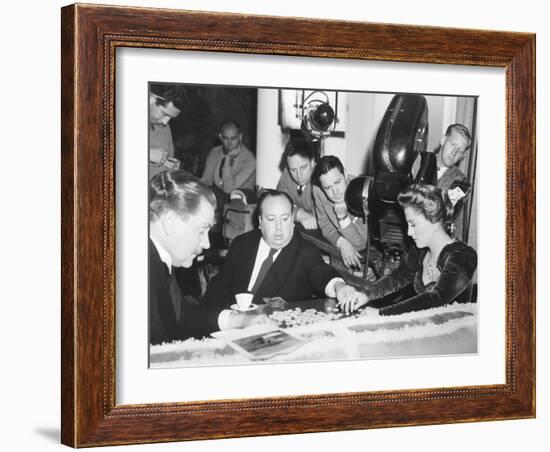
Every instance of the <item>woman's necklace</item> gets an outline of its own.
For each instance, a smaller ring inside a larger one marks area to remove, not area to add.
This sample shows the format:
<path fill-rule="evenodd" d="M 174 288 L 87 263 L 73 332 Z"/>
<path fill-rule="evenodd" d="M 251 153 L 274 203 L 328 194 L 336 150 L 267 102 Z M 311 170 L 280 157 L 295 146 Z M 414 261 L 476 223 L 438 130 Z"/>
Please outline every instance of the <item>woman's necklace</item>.
<path fill-rule="evenodd" d="M 434 260 L 430 251 L 428 251 L 428 255 L 429 255 L 427 262 L 426 275 L 429 280 L 434 280 L 434 276 L 438 273 L 438 270 L 435 264 Z"/>

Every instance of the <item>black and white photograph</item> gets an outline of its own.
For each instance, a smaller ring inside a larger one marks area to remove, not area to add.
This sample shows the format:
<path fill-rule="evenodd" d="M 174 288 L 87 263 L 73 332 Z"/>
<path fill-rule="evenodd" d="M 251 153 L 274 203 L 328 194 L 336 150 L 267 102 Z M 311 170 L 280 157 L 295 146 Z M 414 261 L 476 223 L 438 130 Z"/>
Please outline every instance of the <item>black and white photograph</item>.
<path fill-rule="evenodd" d="M 477 172 L 479 96 L 438 93 L 362 92 L 311 87 L 265 87 L 212 85 L 151 81 L 147 85 L 148 117 L 148 192 L 148 339 L 150 368 L 167 368 L 473 354 L 478 353 L 478 247 Z"/>
<path fill-rule="evenodd" d="M 547 254 L 550 249 L 550 176 L 550 134 L 544 132 L 550 117 L 550 33 L 545 3 L 534 1 L 493 3 L 465 0 L 450 7 L 437 0 L 380 2 L 287 0 L 268 2 L 245 0 L 88 0 L 84 3 L 31 1 L 5 3 L 2 26 L 4 158 L 3 275 L 3 451 L 57 452 L 83 447 L 128 452 L 259 452 L 400 450 L 410 452 L 474 452 L 487 443 L 496 452 L 547 451 L 550 426 L 550 352 Z M 444 188 L 440 177 L 457 177 Z"/>

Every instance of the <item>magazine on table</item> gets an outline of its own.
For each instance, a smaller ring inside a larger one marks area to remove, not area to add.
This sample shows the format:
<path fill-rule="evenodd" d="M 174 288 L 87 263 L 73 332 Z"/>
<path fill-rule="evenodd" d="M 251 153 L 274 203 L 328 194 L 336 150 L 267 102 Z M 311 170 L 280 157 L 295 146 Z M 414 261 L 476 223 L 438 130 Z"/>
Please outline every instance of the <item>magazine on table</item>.
<path fill-rule="evenodd" d="M 246 357 L 252 360 L 262 360 L 269 359 L 277 355 L 289 353 L 305 345 L 308 341 L 292 334 L 285 330 L 271 325 L 260 325 L 241 330 L 236 330 L 220 331 L 212 334 L 212 336 L 225 342 L 231 347 Z"/>

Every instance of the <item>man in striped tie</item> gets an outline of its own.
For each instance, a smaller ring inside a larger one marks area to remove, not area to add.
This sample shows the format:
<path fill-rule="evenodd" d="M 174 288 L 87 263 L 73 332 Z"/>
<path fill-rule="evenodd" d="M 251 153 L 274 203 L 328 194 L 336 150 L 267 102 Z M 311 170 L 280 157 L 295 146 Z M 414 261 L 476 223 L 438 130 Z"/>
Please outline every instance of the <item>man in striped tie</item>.
<path fill-rule="evenodd" d="M 227 308 L 235 302 L 235 295 L 239 293 L 252 293 L 256 302 L 265 297 L 281 297 L 290 302 L 310 299 L 314 297 L 335 297 L 339 300 L 351 300 L 358 294 L 352 286 L 347 285 L 334 268 L 324 262 L 318 249 L 311 243 L 302 238 L 301 234 L 294 232 L 293 205 L 287 193 L 275 190 L 266 190 L 260 197 L 258 204 L 259 230 L 254 230 L 239 236 L 234 240 L 230 248 L 222 271 L 211 281 L 203 301 L 209 307 Z M 229 317 L 233 314 L 228 310 L 224 310 L 217 319 L 219 328 L 224 329 L 225 316 Z"/>
<path fill-rule="evenodd" d="M 293 204 L 293 214 L 294 220 L 300 222 L 305 229 L 313 230 L 318 228 L 315 212 L 315 206 L 312 194 L 312 184 L 311 177 L 316 164 L 315 153 L 312 145 L 302 138 L 292 138 L 287 142 L 282 158 L 282 162 L 284 166 L 277 188 L 279 190 L 288 194 Z"/>
<path fill-rule="evenodd" d="M 221 145 L 212 148 L 207 157 L 205 168 L 201 177 L 201 181 L 228 196 L 233 190 L 238 189 L 253 190 L 255 186 L 256 164 L 256 160 L 254 154 L 247 148 L 243 142 L 243 135 L 239 124 L 233 120 L 227 120 L 222 123 L 220 127 L 220 131 L 218 135 Z"/>

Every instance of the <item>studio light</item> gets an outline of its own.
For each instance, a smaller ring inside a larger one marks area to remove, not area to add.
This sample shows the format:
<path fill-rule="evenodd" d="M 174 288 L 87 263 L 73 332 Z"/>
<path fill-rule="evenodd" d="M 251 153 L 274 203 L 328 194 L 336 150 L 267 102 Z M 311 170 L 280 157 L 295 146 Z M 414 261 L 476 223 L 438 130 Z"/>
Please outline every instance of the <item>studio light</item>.
<path fill-rule="evenodd" d="M 302 102 L 297 104 L 297 114 L 301 119 L 301 128 L 302 132 L 306 138 L 311 141 L 319 141 L 327 137 L 331 132 L 335 130 L 338 121 L 337 114 L 330 104 L 329 96 L 324 91 L 313 91 L 306 96 L 302 93 Z M 336 106 L 338 102 L 338 93 L 336 93 Z"/>

